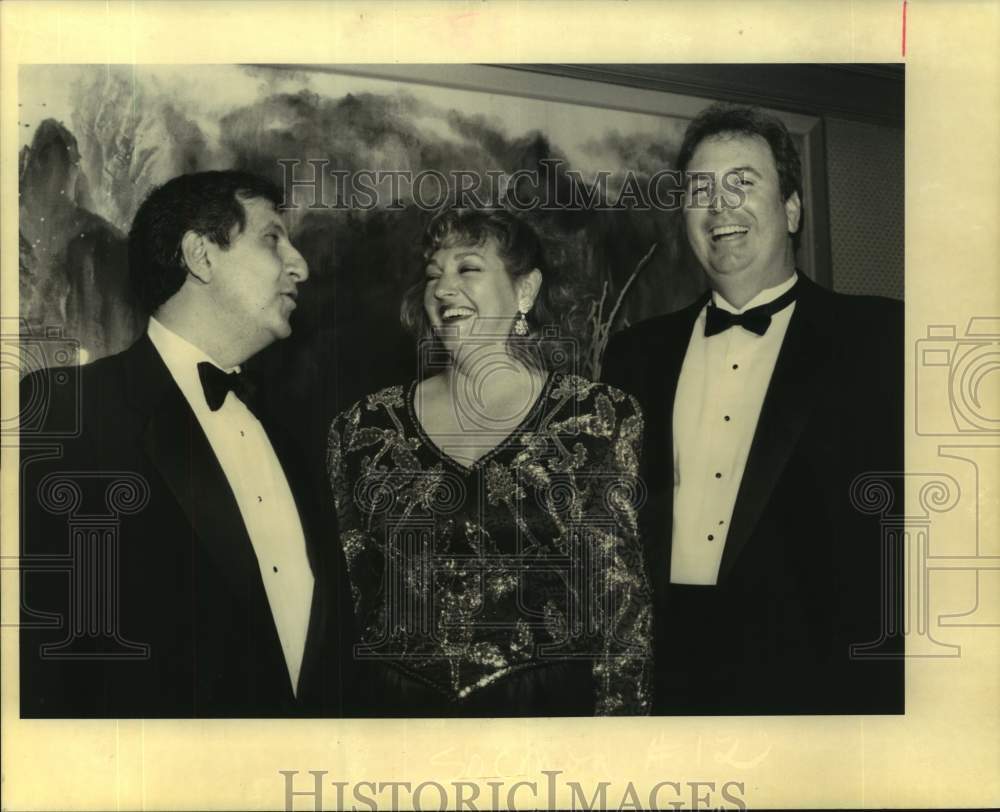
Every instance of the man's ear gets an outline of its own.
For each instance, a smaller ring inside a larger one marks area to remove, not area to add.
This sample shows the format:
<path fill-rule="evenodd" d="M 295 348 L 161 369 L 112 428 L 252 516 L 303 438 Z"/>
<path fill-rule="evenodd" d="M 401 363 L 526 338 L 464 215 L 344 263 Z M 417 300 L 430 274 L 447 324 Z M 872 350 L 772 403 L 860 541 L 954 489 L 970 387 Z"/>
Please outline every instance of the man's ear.
<path fill-rule="evenodd" d="M 193 231 L 187 231 L 181 239 L 181 255 L 188 272 L 201 282 L 206 284 L 211 281 L 212 267 L 208 254 L 208 238 Z"/>
<path fill-rule="evenodd" d="M 801 201 L 798 192 L 793 192 L 784 203 L 787 225 L 788 234 L 796 234 L 799 228 L 801 216 Z"/>
<path fill-rule="evenodd" d="M 522 312 L 527 313 L 532 307 L 540 289 L 542 281 L 542 272 L 537 268 L 535 268 L 528 273 L 518 277 L 516 285 L 519 307 Z"/>

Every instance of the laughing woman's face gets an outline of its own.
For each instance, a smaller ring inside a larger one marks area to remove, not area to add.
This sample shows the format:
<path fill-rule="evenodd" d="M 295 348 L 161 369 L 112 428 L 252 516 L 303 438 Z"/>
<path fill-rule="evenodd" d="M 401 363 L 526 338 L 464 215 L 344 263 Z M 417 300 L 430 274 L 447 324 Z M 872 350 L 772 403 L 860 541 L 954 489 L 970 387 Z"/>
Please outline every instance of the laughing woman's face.
<path fill-rule="evenodd" d="M 506 341 L 520 304 L 518 285 L 511 277 L 498 253 L 496 240 L 490 236 L 481 245 L 459 245 L 438 249 L 429 260 L 425 269 L 426 279 L 424 307 L 431 326 L 452 355 L 460 348 L 470 343 L 486 345 Z"/>

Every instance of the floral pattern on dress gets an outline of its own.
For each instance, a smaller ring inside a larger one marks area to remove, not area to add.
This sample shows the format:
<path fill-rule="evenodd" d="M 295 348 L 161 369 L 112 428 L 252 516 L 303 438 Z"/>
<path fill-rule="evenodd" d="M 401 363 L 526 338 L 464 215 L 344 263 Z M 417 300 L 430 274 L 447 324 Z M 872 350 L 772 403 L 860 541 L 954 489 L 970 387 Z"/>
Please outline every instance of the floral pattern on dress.
<path fill-rule="evenodd" d="M 412 405 L 416 385 L 388 387 L 358 402 L 334 419 L 329 432 L 328 468 L 365 656 L 387 660 L 457 701 L 522 669 L 564 659 L 591 659 L 596 714 L 636 714 L 650 711 L 651 601 L 637 528 L 638 466 L 644 420 L 636 400 L 616 389 L 573 375 L 551 375 L 532 410 L 514 432 L 470 467 L 447 456 L 423 432 Z"/>

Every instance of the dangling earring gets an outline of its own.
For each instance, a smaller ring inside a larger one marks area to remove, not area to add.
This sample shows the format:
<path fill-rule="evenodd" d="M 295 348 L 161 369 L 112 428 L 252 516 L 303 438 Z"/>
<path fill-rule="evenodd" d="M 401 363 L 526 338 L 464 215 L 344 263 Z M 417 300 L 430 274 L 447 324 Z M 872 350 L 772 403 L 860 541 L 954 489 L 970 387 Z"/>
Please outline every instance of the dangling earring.
<path fill-rule="evenodd" d="M 526 314 L 519 309 L 514 323 L 513 330 L 514 335 L 521 337 L 527 336 L 529 332 L 528 324 L 526 318 Z"/>

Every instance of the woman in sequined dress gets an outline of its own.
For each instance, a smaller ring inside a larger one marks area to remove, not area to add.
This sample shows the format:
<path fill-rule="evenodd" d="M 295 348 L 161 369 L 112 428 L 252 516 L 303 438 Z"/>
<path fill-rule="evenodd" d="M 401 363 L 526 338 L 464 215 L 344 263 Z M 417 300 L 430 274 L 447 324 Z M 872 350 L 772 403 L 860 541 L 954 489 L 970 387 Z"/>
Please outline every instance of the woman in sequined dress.
<path fill-rule="evenodd" d="M 368 693 L 359 716 L 549 716 L 648 713 L 651 609 L 636 521 L 637 476 L 643 419 L 636 400 L 616 389 L 567 372 L 575 347 L 563 331 L 573 294 L 546 265 L 539 237 L 525 222 L 505 211 L 449 210 L 434 219 L 425 234 L 424 267 L 401 307 L 403 321 L 421 340 L 421 373 L 416 380 L 371 394 L 335 418 L 329 433 L 328 466 L 361 642 L 356 652 Z"/>

